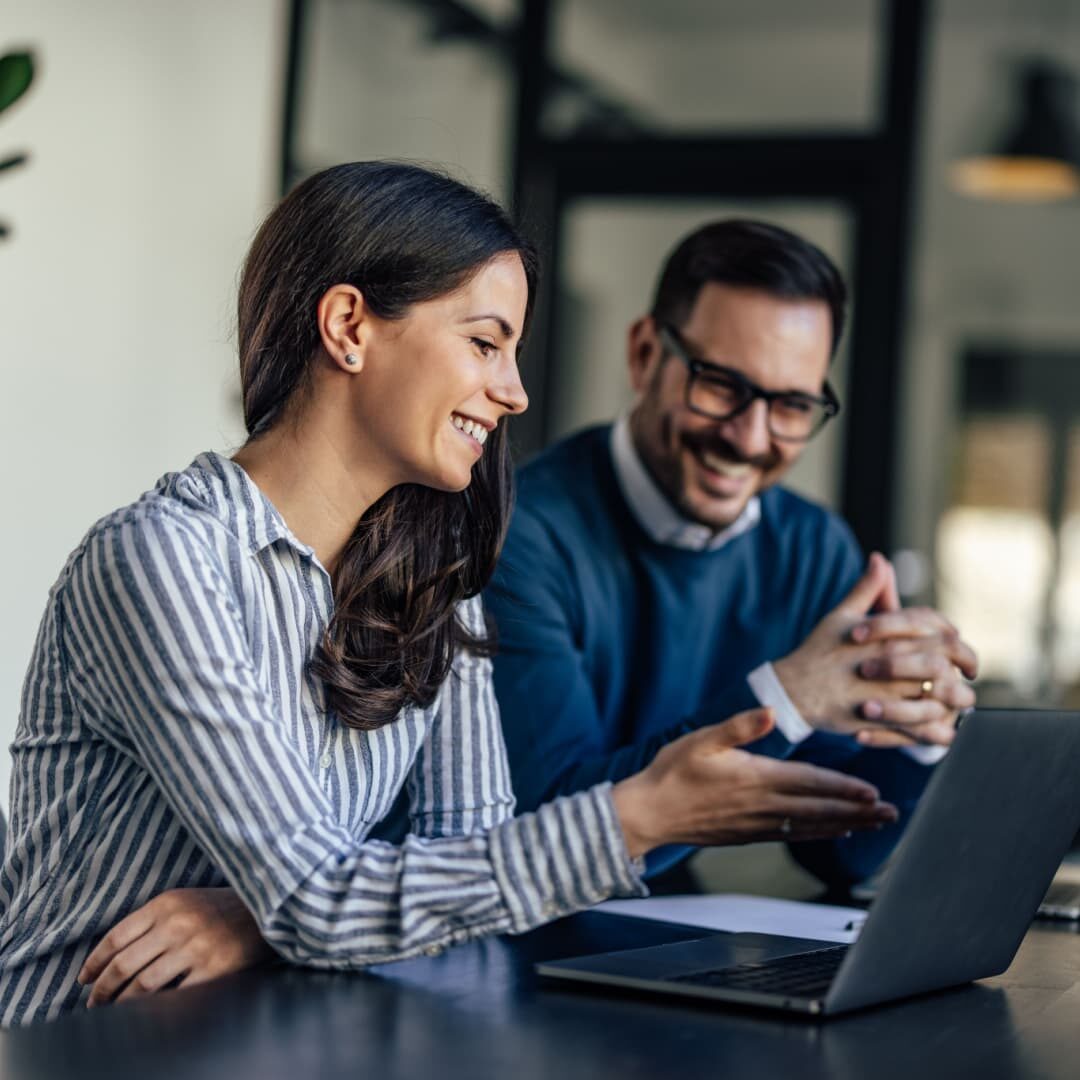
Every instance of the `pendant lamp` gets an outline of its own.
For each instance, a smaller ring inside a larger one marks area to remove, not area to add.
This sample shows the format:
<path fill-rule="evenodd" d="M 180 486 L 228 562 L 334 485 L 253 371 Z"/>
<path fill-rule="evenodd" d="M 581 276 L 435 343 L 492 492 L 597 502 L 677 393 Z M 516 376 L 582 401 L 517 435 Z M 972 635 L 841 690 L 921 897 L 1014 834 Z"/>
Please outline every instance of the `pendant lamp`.
<path fill-rule="evenodd" d="M 1017 120 L 1003 140 L 988 154 L 963 158 L 952 165 L 949 177 L 955 190 L 978 198 L 1017 201 L 1046 201 L 1074 197 L 1080 194 L 1080 123 L 1077 116 L 1077 84 L 1072 75 L 1062 67 L 1044 58 L 1026 60 L 1018 70 L 1019 107 Z"/>

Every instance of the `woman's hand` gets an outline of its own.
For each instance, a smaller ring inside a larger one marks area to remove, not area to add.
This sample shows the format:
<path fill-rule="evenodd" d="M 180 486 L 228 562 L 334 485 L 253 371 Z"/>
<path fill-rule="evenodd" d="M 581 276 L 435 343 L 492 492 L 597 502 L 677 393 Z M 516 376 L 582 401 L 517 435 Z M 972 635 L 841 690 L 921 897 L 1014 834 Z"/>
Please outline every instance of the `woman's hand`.
<path fill-rule="evenodd" d="M 843 835 L 855 829 L 879 827 L 897 821 L 897 808 L 878 800 L 878 791 L 866 782 L 835 771 L 800 762 L 781 761 L 737 749 L 765 735 L 773 725 L 771 710 L 760 709 L 742 713 L 722 723 L 693 732 L 663 747 L 647 768 L 614 786 L 613 798 L 631 857 L 637 857 L 662 844 L 725 845 L 770 840 L 810 840 Z"/>
<path fill-rule="evenodd" d="M 124 1000 L 151 993 L 173 985 L 192 985 L 248 968 L 275 955 L 260 935 L 254 920 L 235 892 L 228 888 L 195 888 L 165 891 L 119 922 L 103 939 L 86 960 L 77 978 L 80 984 L 94 984 L 87 1003 L 91 1007 L 114 1000 Z"/>

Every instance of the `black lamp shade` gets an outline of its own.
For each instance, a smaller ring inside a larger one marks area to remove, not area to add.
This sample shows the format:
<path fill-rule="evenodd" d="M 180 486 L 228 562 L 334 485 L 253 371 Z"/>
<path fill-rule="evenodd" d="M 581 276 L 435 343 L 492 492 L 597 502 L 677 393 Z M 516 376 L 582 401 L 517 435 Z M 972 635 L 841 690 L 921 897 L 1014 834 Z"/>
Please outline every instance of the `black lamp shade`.
<path fill-rule="evenodd" d="M 1019 70 L 1020 110 L 1015 126 L 996 148 L 988 154 L 959 161 L 952 167 L 952 182 L 958 190 L 976 197 L 1032 201 L 1066 198 L 1080 194 L 1080 126 L 1076 113 L 1076 81 L 1069 72 L 1044 58 L 1026 61 Z"/>
<path fill-rule="evenodd" d="M 1045 61 L 1033 61 L 1025 65 L 1020 74 L 1022 112 L 1018 125 L 1004 141 L 1000 152 L 1002 156 L 1054 159 L 1080 166 L 1080 134 L 1074 109 L 1076 98 L 1076 81 L 1068 72 Z"/>

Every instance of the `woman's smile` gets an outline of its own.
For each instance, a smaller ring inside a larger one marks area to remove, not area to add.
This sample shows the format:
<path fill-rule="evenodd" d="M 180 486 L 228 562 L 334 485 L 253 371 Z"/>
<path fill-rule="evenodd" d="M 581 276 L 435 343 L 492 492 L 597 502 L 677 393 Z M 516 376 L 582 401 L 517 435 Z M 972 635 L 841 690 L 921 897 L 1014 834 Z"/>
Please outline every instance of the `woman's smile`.
<path fill-rule="evenodd" d="M 494 423 L 489 424 L 472 418 L 460 413 L 455 412 L 451 418 L 452 424 L 469 442 L 479 456 L 490 433 L 494 428 Z"/>

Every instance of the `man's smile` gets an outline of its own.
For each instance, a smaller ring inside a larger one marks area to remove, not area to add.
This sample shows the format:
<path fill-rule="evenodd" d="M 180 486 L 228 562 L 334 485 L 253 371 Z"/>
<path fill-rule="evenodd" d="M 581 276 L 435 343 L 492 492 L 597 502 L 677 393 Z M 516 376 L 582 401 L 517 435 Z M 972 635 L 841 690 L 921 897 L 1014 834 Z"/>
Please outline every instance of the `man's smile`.
<path fill-rule="evenodd" d="M 695 464 L 699 487 L 712 497 L 727 498 L 736 497 L 744 493 L 748 485 L 754 483 L 759 472 L 758 468 L 749 463 L 734 460 L 713 450 L 690 444 L 687 448 Z"/>

